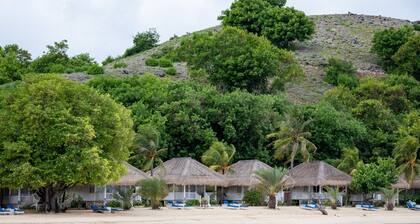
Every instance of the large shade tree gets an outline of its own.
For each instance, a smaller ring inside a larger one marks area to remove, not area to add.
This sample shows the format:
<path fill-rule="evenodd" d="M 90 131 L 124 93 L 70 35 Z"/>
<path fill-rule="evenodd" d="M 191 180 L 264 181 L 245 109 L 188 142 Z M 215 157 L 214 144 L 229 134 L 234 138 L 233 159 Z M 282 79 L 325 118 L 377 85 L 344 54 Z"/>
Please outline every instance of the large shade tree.
<path fill-rule="evenodd" d="M 61 203 L 65 198 L 66 189 L 78 184 L 103 184 L 118 179 L 125 171 L 124 161 L 128 159 L 130 146 L 133 139 L 132 122 L 129 111 L 107 96 L 99 94 L 94 90 L 84 85 L 79 84 L 54 75 L 32 75 L 25 77 L 21 83 L 3 92 L 0 98 L 0 162 L 0 179 L 1 187 L 14 188 L 28 187 L 36 190 L 45 211 L 60 211 Z"/>

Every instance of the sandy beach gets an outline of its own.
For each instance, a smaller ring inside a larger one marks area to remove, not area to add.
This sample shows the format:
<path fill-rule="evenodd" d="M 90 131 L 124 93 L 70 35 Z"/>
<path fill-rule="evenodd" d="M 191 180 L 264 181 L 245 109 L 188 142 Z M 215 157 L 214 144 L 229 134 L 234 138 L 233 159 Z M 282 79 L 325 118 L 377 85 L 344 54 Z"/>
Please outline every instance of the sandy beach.
<path fill-rule="evenodd" d="M 338 210 L 327 209 L 329 216 L 324 216 L 318 211 L 309 211 L 301 209 L 297 207 L 282 207 L 276 210 L 272 210 L 262 207 L 253 207 L 246 210 L 231 210 L 222 208 L 206 209 L 175 210 L 164 208 L 160 210 L 152 210 L 148 208 L 135 208 L 129 211 L 122 212 L 115 214 L 96 214 L 89 211 L 81 211 L 71 210 L 64 214 L 29 214 L 10 216 L 0 216 L 0 223 L 104 223 L 148 223 L 171 224 L 188 224 L 192 223 L 209 224 L 220 224 L 224 223 L 235 224 L 269 224 L 274 223 L 279 224 L 320 224 L 337 223 L 354 224 L 358 223 L 362 224 L 397 223 L 420 223 L 420 211 L 412 211 L 405 208 L 396 208 L 395 211 L 386 211 L 382 209 L 378 211 L 365 211 L 354 208 L 341 208 Z"/>

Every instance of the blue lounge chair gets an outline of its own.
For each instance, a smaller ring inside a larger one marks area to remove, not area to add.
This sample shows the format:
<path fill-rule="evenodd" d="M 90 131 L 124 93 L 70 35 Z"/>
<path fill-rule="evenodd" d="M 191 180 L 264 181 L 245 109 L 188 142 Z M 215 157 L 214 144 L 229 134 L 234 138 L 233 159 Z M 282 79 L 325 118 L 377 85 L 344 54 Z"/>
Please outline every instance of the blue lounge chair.
<path fill-rule="evenodd" d="M 14 212 L 12 213 L 16 215 L 23 214 L 24 214 L 24 211 L 23 210 L 19 208 L 15 208 L 12 204 L 8 204 L 7 207 L 8 210 L 12 212 Z"/>
<path fill-rule="evenodd" d="M 106 208 L 100 207 L 94 204 L 95 205 L 91 205 L 91 209 L 94 213 L 98 213 L 111 212 L 110 210 Z"/>
<path fill-rule="evenodd" d="M 168 201 L 169 208 L 182 209 L 191 209 L 192 207 L 193 206 L 189 206 L 184 203 L 185 202 L 179 201 Z"/>
<path fill-rule="evenodd" d="M 363 210 L 372 211 L 376 211 L 379 209 L 374 206 L 374 205 L 366 203 L 363 203 L 359 205 L 355 205 L 357 206 L 355 207 Z"/>
<path fill-rule="evenodd" d="M 0 208 L 0 215 L 12 215 L 12 212 L 10 210 L 2 208 Z"/>
<path fill-rule="evenodd" d="M 414 202 L 410 200 L 407 202 L 407 208 L 411 209 L 412 210 L 420 211 L 420 205 L 418 205 Z"/>
<path fill-rule="evenodd" d="M 243 204 L 238 201 L 234 201 L 230 202 L 226 200 L 224 200 L 223 203 L 222 207 L 230 209 L 247 209 L 248 207 L 248 206 Z"/>
<path fill-rule="evenodd" d="M 317 209 L 319 208 L 317 204 L 313 203 L 306 203 L 308 204 L 304 204 L 300 205 L 300 208 L 307 210 L 312 210 Z"/>

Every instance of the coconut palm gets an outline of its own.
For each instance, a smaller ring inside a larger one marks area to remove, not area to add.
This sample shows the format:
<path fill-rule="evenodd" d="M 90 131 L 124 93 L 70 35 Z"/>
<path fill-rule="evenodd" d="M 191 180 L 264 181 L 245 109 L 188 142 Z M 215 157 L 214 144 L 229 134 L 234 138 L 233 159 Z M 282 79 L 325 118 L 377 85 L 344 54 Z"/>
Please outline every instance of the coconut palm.
<path fill-rule="evenodd" d="M 153 175 L 153 170 L 155 166 L 163 164 L 162 158 L 167 152 L 167 148 L 161 148 L 160 134 L 156 129 L 147 126 L 140 129 L 139 133 L 136 138 L 136 144 L 138 147 L 138 153 L 145 157 L 146 161 L 142 169 L 146 171 L 150 170 L 152 177 Z"/>
<path fill-rule="evenodd" d="M 416 176 L 420 175 L 420 162 L 417 158 L 418 151 L 420 147 L 419 140 L 415 137 L 409 135 L 399 140 L 396 144 L 394 151 L 394 156 L 399 164 L 401 164 L 399 167 L 400 172 L 403 173 L 409 185 L 411 185 Z"/>
<path fill-rule="evenodd" d="M 339 169 L 351 175 L 356 168 L 359 161 L 361 161 L 359 157 L 359 151 L 357 148 L 353 147 L 354 148 L 344 148 L 343 151 L 340 161 L 337 167 Z"/>
<path fill-rule="evenodd" d="M 119 190 L 119 191 L 113 194 L 113 198 L 121 202 L 122 204 L 123 209 L 126 210 L 130 209 L 133 205 L 133 200 L 135 196 L 135 190 L 130 188 L 130 189 L 123 190 Z"/>
<path fill-rule="evenodd" d="M 337 200 L 339 199 L 340 193 L 339 188 L 337 187 L 332 187 L 326 186 L 328 187 L 325 187 L 329 196 L 330 196 L 331 208 L 333 209 L 337 209 Z"/>
<path fill-rule="evenodd" d="M 140 190 L 140 194 L 151 202 L 152 209 L 159 209 L 160 205 L 160 201 L 165 198 L 168 194 L 168 190 L 166 182 L 164 180 L 157 178 L 152 178 L 148 179 L 145 179 L 139 182 Z"/>
<path fill-rule="evenodd" d="M 228 145 L 222 142 L 216 141 L 214 142 L 213 142 L 209 149 L 203 154 L 201 159 L 203 163 L 210 167 L 212 169 L 223 174 L 227 172 L 230 167 L 232 161 L 236 151 L 234 146 L 232 145 Z"/>
<path fill-rule="evenodd" d="M 316 151 L 316 146 L 312 142 L 307 139 L 311 137 L 311 132 L 304 131 L 306 127 L 312 120 L 307 120 L 302 122 L 297 118 L 293 116 L 287 115 L 285 121 L 281 122 L 281 127 L 279 131 L 268 135 L 267 137 L 270 139 L 275 139 L 273 143 L 272 143 L 275 150 L 276 150 L 274 155 L 276 159 L 282 159 L 289 156 L 288 162 L 290 162 L 292 168 L 293 168 L 296 155 L 299 154 L 302 156 L 304 161 L 309 161 L 310 157 L 310 153 Z"/>
<path fill-rule="evenodd" d="M 397 190 L 399 189 L 389 188 L 382 188 L 381 190 L 384 196 L 384 197 L 386 204 L 386 209 L 390 211 L 392 211 L 394 207 L 394 203 L 395 197 L 399 191 Z"/>
<path fill-rule="evenodd" d="M 287 180 L 286 175 L 287 171 L 288 170 L 280 167 L 279 168 L 267 169 L 260 169 L 255 172 L 256 176 L 260 182 L 260 183 L 257 187 L 258 190 L 269 197 L 268 206 L 270 208 L 275 209 L 277 205 L 276 200 L 276 194 L 280 191 L 286 186 Z"/>

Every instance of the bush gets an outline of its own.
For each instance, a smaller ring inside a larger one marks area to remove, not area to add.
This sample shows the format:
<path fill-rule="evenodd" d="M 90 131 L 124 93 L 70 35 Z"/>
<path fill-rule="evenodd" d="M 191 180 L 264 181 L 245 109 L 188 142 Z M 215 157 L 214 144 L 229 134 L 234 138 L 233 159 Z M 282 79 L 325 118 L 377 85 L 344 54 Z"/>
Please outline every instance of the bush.
<path fill-rule="evenodd" d="M 109 207 L 116 208 L 121 208 L 122 204 L 120 201 L 114 200 L 112 200 L 108 202 L 107 203 L 106 205 Z"/>
<path fill-rule="evenodd" d="M 249 189 L 245 194 L 243 200 L 247 205 L 254 206 L 258 206 L 262 205 L 263 201 L 263 197 L 261 193 L 261 192 L 258 191 L 254 189 Z"/>
<path fill-rule="evenodd" d="M 176 75 L 177 71 L 176 68 L 172 67 L 168 68 L 165 70 L 165 73 L 168 75 L 172 75 L 170 76 Z"/>
<path fill-rule="evenodd" d="M 249 32 L 264 36 L 274 44 L 280 47 L 288 47 L 293 41 L 297 40 L 302 41 L 309 38 L 315 32 L 315 25 L 303 12 L 287 7 L 283 7 L 285 2 L 284 0 L 272 0 L 268 1 L 264 0 L 237 0 L 232 3 L 230 9 L 223 11 L 223 14 L 219 18 L 224 26 L 232 26 L 239 27 Z"/>
<path fill-rule="evenodd" d="M 102 67 L 97 64 L 93 64 L 90 66 L 89 67 L 86 72 L 87 74 L 92 75 L 104 74 L 104 70 L 103 67 Z"/>
<path fill-rule="evenodd" d="M 382 201 L 375 200 L 377 201 L 373 201 L 373 205 L 376 207 L 380 207 L 378 208 L 384 207 L 385 203 L 385 201 L 380 200 Z"/>
<path fill-rule="evenodd" d="M 127 64 L 123 62 L 115 62 L 113 66 L 113 68 L 117 68 L 115 69 L 120 68 L 126 68 L 127 66 Z"/>
<path fill-rule="evenodd" d="M 141 33 L 137 33 L 133 39 L 133 42 L 134 46 L 126 50 L 124 54 L 124 57 L 130 56 L 150 49 L 156 46 L 159 41 L 159 35 L 156 30 L 157 29 L 148 29 L 150 30 Z"/>
<path fill-rule="evenodd" d="M 185 202 L 187 206 L 199 206 L 200 205 L 200 201 L 196 199 L 190 199 L 192 200 L 188 200 Z"/>
<path fill-rule="evenodd" d="M 412 75 L 418 80 L 420 80 L 420 34 L 415 34 L 417 35 L 412 36 L 408 41 L 401 46 L 392 58 L 394 61 L 397 67 L 396 69 L 399 73 Z"/>
<path fill-rule="evenodd" d="M 158 60 L 154 58 L 150 58 L 146 59 L 145 63 L 147 66 L 151 66 L 154 67 L 159 66 L 159 60 Z"/>
<path fill-rule="evenodd" d="M 324 79 L 327 83 L 338 86 L 340 84 L 351 88 L 356 87 L 358 83 L 357 78 L 355 75 L 357 70 L 353 67 L 352 63 L 341 59 L 335 58 L 330 58 L 328 61 L 328 65 L 326 69 L 326 75 Z"/>
<path fill-rule="evenodd" d="M 78 196 L 75 196 L 71 202 L 70 207 L 71 208 L 79 208 L 77 209 L 84 208 L 86 206 L 82 196 L 80 195 L 76 195 Z"/>
<path fill-rule="evenodd" d="M 166 58 L 162 58 L 160 59 L 159 60 L 159 66 L 162 67 L 166 68 L 167 67 L 172 67 L 172 63 L 171 60 L 170 60 Z"/>
<path fill-rule="evenodd" d="M 392 28 L 386 29 L 375 33 L 372 42 L 372 52 L 378 55 L 382 62 L 382 63 L 387 70 L 393 69 L 395 67 L 395 63 L 392 59 L 393 56 L 403 44 L 407 42 L 411 36 L 415 35 L 414 34 L 413 27 L 405 26 L 398 29 Z"/>
<path fill-rule="evenodd" d="M 413 29 L 417 31 L 420 31 L 420 21 L 417 21 L 413 23 Z"/>

